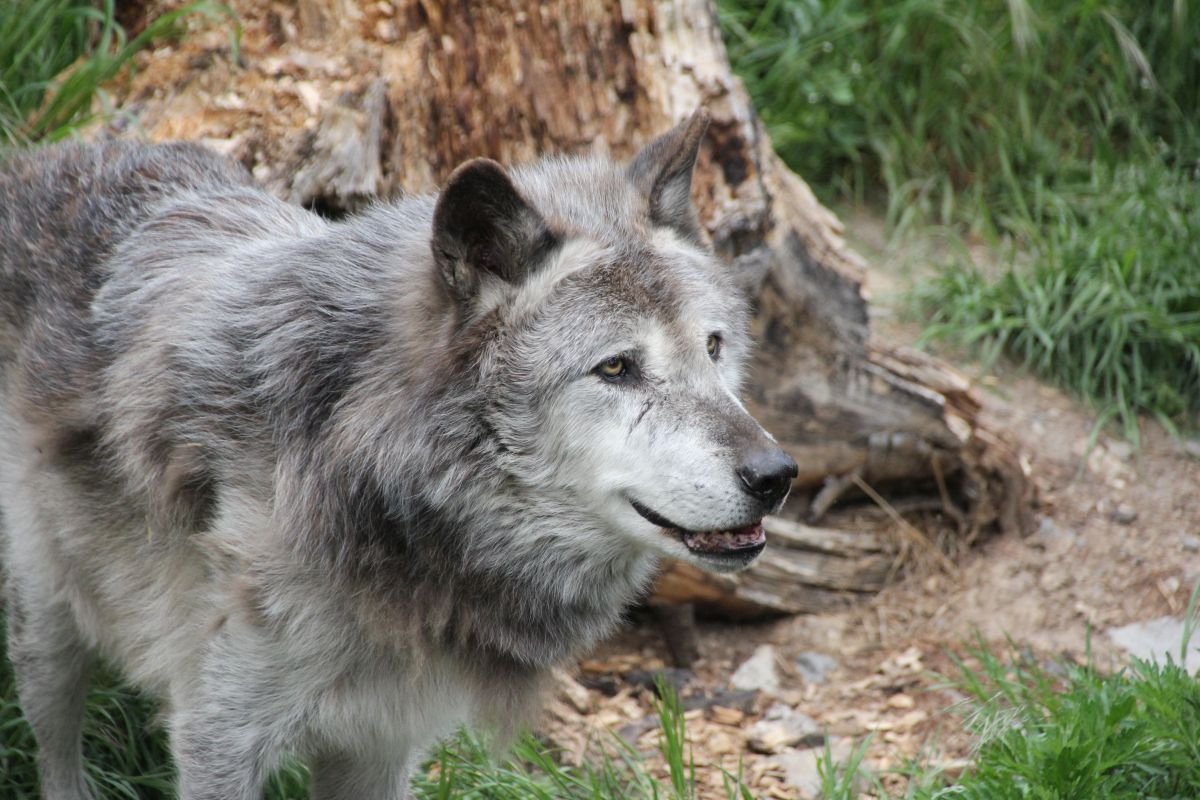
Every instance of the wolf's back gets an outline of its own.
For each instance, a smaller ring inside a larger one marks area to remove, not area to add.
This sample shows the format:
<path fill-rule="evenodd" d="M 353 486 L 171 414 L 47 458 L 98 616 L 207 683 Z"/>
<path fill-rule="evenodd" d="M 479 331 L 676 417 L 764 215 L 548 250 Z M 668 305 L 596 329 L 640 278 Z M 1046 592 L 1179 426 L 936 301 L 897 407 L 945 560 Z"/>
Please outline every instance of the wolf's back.
<path fill-rule="evenodd" d="M 187 144 L 150 146 L 127 142 L 110 142 L 98 145 L 67 144 L 13 154 L 0 162 L 0 374 L 15 357 L 29 331 L 54 329 L 78 342 L 87 335 L 88 307 L 106 276 L 106 262 L 113 250 L 145 217 L 160 200 L 187 189 L 201 190 L 248 184 L 250 175 L 203 148 Z"/>

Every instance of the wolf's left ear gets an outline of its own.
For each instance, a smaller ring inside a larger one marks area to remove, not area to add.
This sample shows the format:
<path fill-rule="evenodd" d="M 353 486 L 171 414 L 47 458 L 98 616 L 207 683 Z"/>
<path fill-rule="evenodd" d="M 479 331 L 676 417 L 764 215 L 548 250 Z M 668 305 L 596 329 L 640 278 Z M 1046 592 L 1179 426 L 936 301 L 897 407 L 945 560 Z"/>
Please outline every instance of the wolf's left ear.
<path fill-rule="evenodd" d="M 435 206 L 431 244 L 434 258 L 449 289 L 459 300 L 466 301 L 473 297 L 484 274 L 490 274 L 510 283 L 519 283 L 559 240 L 540 214 L 525 199 L 499 164 L 488 159 L 479 158 L 463 163 L 450 176 Z"/>
<path fill-rule="evenodd" d="M 651 142 L 640 151 L 627 168 L 628 177 L 648 199 L 651 218 L 655 224 L 671 228 L 687 237 L 698 241 L 701 239 L 691 199 L 692 175 L 701 142 L 709 124 L 710 116 L 704 109 L 697 109 L 691 116 Z"/>

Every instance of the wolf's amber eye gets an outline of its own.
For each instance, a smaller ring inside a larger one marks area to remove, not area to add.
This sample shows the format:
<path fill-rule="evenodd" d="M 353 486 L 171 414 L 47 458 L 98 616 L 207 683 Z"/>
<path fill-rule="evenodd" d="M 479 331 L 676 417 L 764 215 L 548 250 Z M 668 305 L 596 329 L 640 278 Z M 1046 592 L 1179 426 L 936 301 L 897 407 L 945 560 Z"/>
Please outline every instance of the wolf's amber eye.
<path fill-rule="evenodd" d="M 624 357 L 614 357 L 606 360 L 597 367 L 597 371 L 602 377 L 610 379 L 617 379 L 623 377 L 627 371 L 627 365 Z"/>
<path fill-rule="evenodd" d="M 722 339 L 718 334 L 710 334 L 707 339 L 706 344 L 706 349 L 708 354 L 713 360 L 717 359 L 721 351 Z"/>

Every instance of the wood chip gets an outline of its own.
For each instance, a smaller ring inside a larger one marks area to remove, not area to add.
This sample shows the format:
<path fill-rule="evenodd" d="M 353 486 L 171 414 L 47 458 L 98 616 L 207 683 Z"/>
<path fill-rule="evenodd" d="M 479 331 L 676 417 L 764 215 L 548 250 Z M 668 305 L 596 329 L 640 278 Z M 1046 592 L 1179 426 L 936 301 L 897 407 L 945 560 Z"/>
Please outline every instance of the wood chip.
<path fill-rule="evenodd" d="M 711 712 L 712 721 L 722 725 L 735 726 L 740 726 L 745 719 L 745 715 L 741 710 L 722 706 L 713 706 Z"/>

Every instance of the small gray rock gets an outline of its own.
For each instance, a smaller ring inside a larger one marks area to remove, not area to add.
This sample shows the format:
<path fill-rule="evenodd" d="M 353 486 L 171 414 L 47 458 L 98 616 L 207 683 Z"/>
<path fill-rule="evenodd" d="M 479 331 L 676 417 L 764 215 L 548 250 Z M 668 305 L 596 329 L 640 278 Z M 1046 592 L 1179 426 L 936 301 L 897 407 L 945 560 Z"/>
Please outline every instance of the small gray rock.
<path fill-rule="evenodd" d="M 1121 460 L 1126 462 L 1131 461 L 1136 453 L 1134 446 L 1129 442 L 1122 440 L 1108 441 L 1104 446 L 1112 455 Z"/>
<path fill-rule="evenodd" d="M 1178 664 L 1185 626 L 1184 620 L 1170 617 L 1163 617 L 1109 629 L 1105 632 L 1109 638 L 1132 655 L 1142 659 L 1165 663 L 1168 657 Z M 1189 643 L 1185 663 L 1181 665 L 1190 672 L 1200 665 L 1200 642 L 1194 637 Z"/>
<path fill-rule="evenodd" d="M 802 750 L 788 749 L 773 758 L 784 769 L 784 783 L 800 791 L 802 797 L 811 798 L 821 797 L 822 785 L 818 764 L 824 753 L 823 746 Z M 853 742 L 847 738 L 831 738 L 830 747 L 834 763 L 841 764 L 849 757 L 853 749 Z"/>
<path fill-rule="evenodd" d="M 784 769 L 784 781 L 787 785 L 798 789 L 803 798 L 818 798 L 823 789 L 821 776 L 817 765 L 821 755 L 821 749 L 807 749 L 805 750 L 789 750 L 777 755 L 774 760 Z"/>
<path fill-rule="evenodd" d="M 646 733 L 658 727 L 661 723 L 657 715 L 650 715 L 638 720 L 634 721 L 623 726 L 617 730 L 617 735 L 632 748 L 636 748 L 638 739 Z"/>
<path fill-rule="evenodd" d="M 1195 552 L 1200 551 L 1200 537 L 1186 534 L 1181 537 L 1182 548 L 1190 552 Z"/>
<path fill-rule="evenodd" d="M 816 746 L 823 742 L 824 736 L 816 721 L 810 717 L 786 705 L 776 704 L 770 708 L 762 719 L 752 725 L 747 736 L 747 744 L 752 751 L 765 754 L 776 754 L 787 748 L 797 746 Z"/>
<path fill-rule="evenodd" d="M 1059 526 L 1051 517 L 1044 516 L 1040 519 L 1036 538 L 1043 547 L 1053 547 L 1068 546 L 1075 543 L 1078 538 L 1078 534 L 1072 528 Z"/>
<path fill-rule="evenodd" d="M 731 677 L 731 684 L 735 689 L 744 690 L 755 690 L 771 693 L 779 692 L 779 679 L 776 665 L 777 659 L 777 653 L 773 645 L 765 644 L 759 646 L 751 657 L 738 667 Z"/>
<path fill-rule="evenodd" d="M 625 682 L 631 685 L 657 693 L 658 684 L 660 680 L 675 691 L 679 695 L 683 695 L 685 689 L 695 676 L 691 670 L 675 668 L 666 668 L 657 670 L 634 669 L 624 675 Z"/>
<path fill-rule="evenodd" d="M 1112 519 L 1119 524 L 1126 525 L 1130 524 L 1136 520 L 1138 516 L 1137 511 L 1130 504 L 1122 503 L 1117 506 L 1112 515 Z"/>
<path fill-rule="evenodd" d="M 813 651 L 809 651 L 800 654 L 795 660 L 796 669 L 805 682 L 811 684 L 824 684 L 828 679 L 829 673 L 837 669 L 839 665 L 836 659 L 826 654 Z"/>

